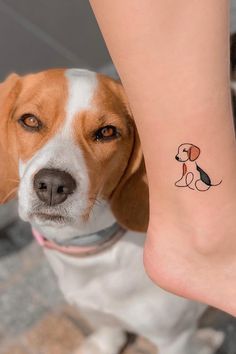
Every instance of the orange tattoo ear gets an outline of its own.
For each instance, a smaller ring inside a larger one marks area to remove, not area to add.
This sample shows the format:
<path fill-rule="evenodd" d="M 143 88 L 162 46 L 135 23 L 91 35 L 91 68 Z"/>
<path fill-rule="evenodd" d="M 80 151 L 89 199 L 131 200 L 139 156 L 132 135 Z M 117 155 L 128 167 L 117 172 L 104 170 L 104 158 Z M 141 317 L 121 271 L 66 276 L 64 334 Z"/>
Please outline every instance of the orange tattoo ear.
<path fill-rule="evenodd" d="M 195 161 L 198 157 L 200 154 L 200 150 L 197 146 L 193 145 L 192 145 L 188 151 L 188 156 L 190 161 Z"/>

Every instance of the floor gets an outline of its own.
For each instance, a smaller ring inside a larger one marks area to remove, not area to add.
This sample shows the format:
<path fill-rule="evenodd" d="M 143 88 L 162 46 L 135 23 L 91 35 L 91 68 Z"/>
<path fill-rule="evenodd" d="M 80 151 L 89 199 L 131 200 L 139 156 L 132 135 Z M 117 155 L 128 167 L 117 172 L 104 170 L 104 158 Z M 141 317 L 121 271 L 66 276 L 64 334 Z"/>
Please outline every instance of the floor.
<path fill-rule="evenodd" d="M 75 308 L 70 307 L 66 304 L 58 288 L 56 280 L 39 246 L 33 241 L 29 225 L 18 220 L 16 202 L 14 201 L 0 209 L 0 354 L 71 354 L 84 338 L 91 333 L 91 329 Z M 90 8 L 88 1 L 78 0 L 39 0 L 35 2 L 28 0 L 0 0 L 0 31 L 1 35 L 0 48 L 0 82 L 12 71 L 22 74 L 52 67 L 84 67 L 107 73 L 114 76 L 115 72 L 109 55 Z M 225 340 L 222 347 L 217 354 L 236 354 L 236 319 L 217 310 L 209 309 L 201 321 L 200 326 L 210 326 L 223 330 L 225 334 Z M 153 346 L 142 338 L 130 340 L 128 347 L 124 349 L 123 354 L 155 354 Z M 236 31 L 236 0 L 232 0 L 231 29 Z"/>

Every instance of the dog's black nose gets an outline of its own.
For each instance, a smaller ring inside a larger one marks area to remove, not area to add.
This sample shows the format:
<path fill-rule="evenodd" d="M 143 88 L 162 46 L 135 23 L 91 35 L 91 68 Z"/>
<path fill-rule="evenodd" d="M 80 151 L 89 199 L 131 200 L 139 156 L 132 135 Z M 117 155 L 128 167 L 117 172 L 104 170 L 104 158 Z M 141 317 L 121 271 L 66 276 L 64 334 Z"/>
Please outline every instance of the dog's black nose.
<path fill-rule="evenodd" d="M 176 154 L 175 158 L 178 162 L 179 160 L 179 158 Z"/>
<path fill-rule="evenodd" d="M 67 199 L 68 195 L 73 193 L 76 188 L 76 183 L 72 176 L 69 173 L 55 169 L 42 169 L 35 175 L 33 184 L 35 192 L 40 200 L 44 202 L 49 206 L 57 205 L 63 203 Z"/>

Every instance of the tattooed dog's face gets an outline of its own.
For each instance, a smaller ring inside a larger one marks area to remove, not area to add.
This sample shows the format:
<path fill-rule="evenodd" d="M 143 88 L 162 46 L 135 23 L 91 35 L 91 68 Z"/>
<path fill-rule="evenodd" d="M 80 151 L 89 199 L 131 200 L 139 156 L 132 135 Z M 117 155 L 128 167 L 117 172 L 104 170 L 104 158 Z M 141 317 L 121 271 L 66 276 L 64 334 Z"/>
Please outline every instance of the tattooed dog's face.
<path fill-rule="evenodd" d="M 193 161 L 197 159 L 200 153 L 200 149 L 196 146 L 192 144 L 186 143 L 185 144 L 181 144 L 178 148 L 178 152 L 176 156 L 175 157 L 176 160 L 180 162 L 184 162 L 189 161 L 187 160 Z"/>

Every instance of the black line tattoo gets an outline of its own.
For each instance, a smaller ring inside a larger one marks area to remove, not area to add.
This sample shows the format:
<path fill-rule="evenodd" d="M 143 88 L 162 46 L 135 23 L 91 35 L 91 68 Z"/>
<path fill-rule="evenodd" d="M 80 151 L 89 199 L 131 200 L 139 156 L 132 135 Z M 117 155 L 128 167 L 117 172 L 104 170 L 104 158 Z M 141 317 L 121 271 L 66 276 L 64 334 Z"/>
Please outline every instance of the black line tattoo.
<path fill-rule="evenodd" d="M 184 143 L 179 146 L 177 155 L 175 157 L 176 160 L 182 163 L 182 175 L 180 179 L 175 182 L 175 186 L 180 187 L 187 187 L 193 190 L 203 191 L 207 191 L 211 186 L 217 186 L 221 184 L 222 180 L 216 184 L 212 184 L 211 180 L 207 173 L 195 162 L 199 156 L 201 151 L 197 146 L 189 143 Z"/>

